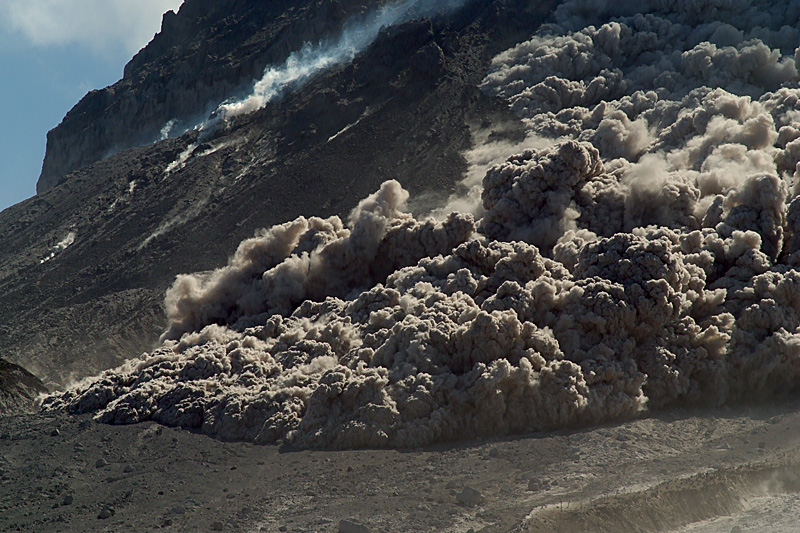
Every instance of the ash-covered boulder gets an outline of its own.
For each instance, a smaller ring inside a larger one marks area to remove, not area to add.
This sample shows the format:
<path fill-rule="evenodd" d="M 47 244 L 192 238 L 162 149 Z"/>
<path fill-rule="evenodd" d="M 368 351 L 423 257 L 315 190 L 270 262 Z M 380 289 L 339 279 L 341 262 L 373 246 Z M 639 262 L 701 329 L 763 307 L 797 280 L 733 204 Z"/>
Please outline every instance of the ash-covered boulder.
<path fill-rule="evenodd" d="M 36 398 L 40 395 L 49 391 L 38 378 L 23 368 L 0 358 L 0 415 L 29 411 L 33 408 Z"/>

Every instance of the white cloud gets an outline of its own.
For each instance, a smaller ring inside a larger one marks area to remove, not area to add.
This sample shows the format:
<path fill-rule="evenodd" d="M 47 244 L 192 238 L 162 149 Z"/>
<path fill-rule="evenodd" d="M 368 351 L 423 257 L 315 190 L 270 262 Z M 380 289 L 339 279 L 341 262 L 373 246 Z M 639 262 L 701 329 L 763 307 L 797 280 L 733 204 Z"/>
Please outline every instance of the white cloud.
<path fill-rule="evenodd" d="M 4 30 L 19 34 L 34 44 L 39 46 L 73 44 L 85 45 L 98 53 L 120 49 L 129 53 L 136 52 L 148 42 L 159 29 L 162 14 L 170 9 L 177 10 L 184 0 L 3 0 L 0 4 L 0 26 L 5 26 Z"/>

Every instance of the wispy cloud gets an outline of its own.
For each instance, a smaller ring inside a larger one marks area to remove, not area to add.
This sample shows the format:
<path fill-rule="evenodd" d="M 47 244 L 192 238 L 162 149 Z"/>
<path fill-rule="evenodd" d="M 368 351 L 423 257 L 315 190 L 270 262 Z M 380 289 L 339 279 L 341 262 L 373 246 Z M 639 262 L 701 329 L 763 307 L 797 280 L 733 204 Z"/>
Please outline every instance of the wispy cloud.
<path fill-rule="evenodd" d="M 162 14 L 169 9 L 176 10 L 184 0 L 1 0 L 0 5 L 0 31 L 13 33 L 38 46 L 77 44 L 88 47 L 99 54 L 115 51 L 134 53 L 146 44 L 159 29 Z"/>

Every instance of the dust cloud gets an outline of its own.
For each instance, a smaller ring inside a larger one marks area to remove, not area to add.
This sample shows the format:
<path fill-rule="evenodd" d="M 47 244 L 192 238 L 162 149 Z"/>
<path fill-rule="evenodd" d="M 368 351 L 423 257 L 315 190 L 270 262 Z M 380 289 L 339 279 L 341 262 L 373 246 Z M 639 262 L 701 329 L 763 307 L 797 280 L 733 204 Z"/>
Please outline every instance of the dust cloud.
<path fill-rule="evenodd" d="M 603 2 L 562 2 L 548 23 L 527 40 L 495 58 L 481 89 L 504 100 L 523 123 L 529 144 L 477 143 L 469 161 L 495 162 L 502 147 L 514 151 L 465 180 L 466 196 L 448 201 L 456 211 L 418 220 L 406 212 L 407 194 L 397 182 L 387 182 L 344 219 L 301 218 L 266 230 L 242 243 L 227 266 L 213 272 L 179 276 L 165 298 L 170 326 L 159 349 L 47 399 L 44 408 L 95 413 L 103 423 L 130 423 L 150 420 L 199 430 L 221 438 L 312 447 L 413 447 L 441 441 L 593 424 L 677 405 L 713 405 L 781 396 L 795 389 L 800 372 L 800 208 L 800 125 L 798 76 L 800 9 L 793 4 L 726 0 Z"/>

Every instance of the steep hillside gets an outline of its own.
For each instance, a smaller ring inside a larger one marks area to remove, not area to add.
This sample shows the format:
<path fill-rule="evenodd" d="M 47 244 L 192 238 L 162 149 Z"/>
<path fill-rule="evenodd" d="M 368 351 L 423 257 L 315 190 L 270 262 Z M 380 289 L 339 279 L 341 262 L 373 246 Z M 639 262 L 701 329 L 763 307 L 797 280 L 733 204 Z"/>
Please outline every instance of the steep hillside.
<path fill-rule="evenodd" d="M 250 0 L 190 0 L 184 3 L 177 14 L 171 11 L 165 14 L 160 33 L 129 62 L 120 81 L 109 87 L 88 93 L 48 135 L 46 155 L 36 191 L 43 192 L 55 186 L 67 174 L 124 149 L 154 142 L 168 132 L 162 131 L 171 119 L 186 126 L 211 111 L 210 107 L 242 90 L 253 80 L 260 78 L 266 65 L 281 62 L 306 41 L 317 41 L 338 30 L 343 21 L 366 7 L 360 2 L 336 1 L 332 2 L 283 0 L 266 2 Z"/>
<path fill-rule="evenodd" d="M 187 1 L 179 15 L 167 15 L 161 35 L 126 68 L 126 81 L 156 65 L 178 73 L 178 58 L 210 59 L 198 85 L 213 85 L 214 67 L 260 57 L 272 35 L 325 34 L 323 41 L 278 51 L 265 70 L 246 74 L 234 94 L 215 94 L 199 117 L 170 117 L 154 77 L 139 86 L 125 81 L 57 134 L 87 158 L 37 197 L 0 213 L 0 345 L 3 357 L 32 368 L 53 387 L 81 380 L 42 398 L 39 413 L 5 416 L 3 387 L 29 404 L 40 385 L 29 374 L 0 360 L 0 530 L 340 531 L 795 531 L 800 509 L 800 113 L 800 3 L 765 0 L 473 0 L 387 0 L 380 12 L 374 2 Z M 152 131 L 171 137 L 109 155 L 100 148 L 116 123 Z M 228 55 L 214 57 L 214 37 L 223 35 Z M 194 114 L 193 92 L 173 87 Z M 124 100 L 142 119 L 114 107 Z"/>
<path fill-rule="evenodd" d="M 162 296 L 177 274 L 220 267 L 242 239 L 262 228 L 302 215 L 345 214 L 387 179 L 396 178 L 413 193 L 450 194 L 466 168 L 463 152 L 472 145 L 470 126 L 509 121 L 505 105 L 477 89 L 494 55 L 534 29 L 552 6 L 540 3 L 477 0 L 445 17 L 415 20 L 386 31 L 351 63 L 330 67 L 301 88 L 253 114 L 238 117 L 225 129 L 198 143 L 196 132 L 121 152 L 97 161 L 112 145 L 137 139 L 137 134 L 162 128 L 166 119 L 199 110 L 169 107 L 192 96 L 196 103 L 216 105 L 225 91 L 250 81 L 268 60 L 281 59 L 308 35 L 311 18 L 303 9 L 326 14 L 340 4 L 345 11 L 356 8 L 345 2 L 316 2 L 274 14 L 285 3 L 219 2 L 216 9 L 201 10 L 203 2 L 187 1 L 177 17 L 167 16 L 161 34 L 130 63 L 123 80 L 111 88 L 87 96 L 51 135 L 45 168 L 69 152 L 76 160 L 58 164 L 53 178 L 79 166 L 56 186 L 41 186 L 37 196 L 0 213 L 0 292 L 5 296 L 0 312 L 0 329 L 8 356 L 52 384 L 62 384 L 101 370 L 152 347 L 166 326 Z M 215 47 L 221 62 L 186 70 L 186 57 L 207 57 Z M 320 32 L 334 32 L 342 17 L 324 18 L 325 24 L 310 24 Z M 266 30 L 258 21 L 273 20 Z M 218 83 L 214 90 L 195 89 Z"/>

